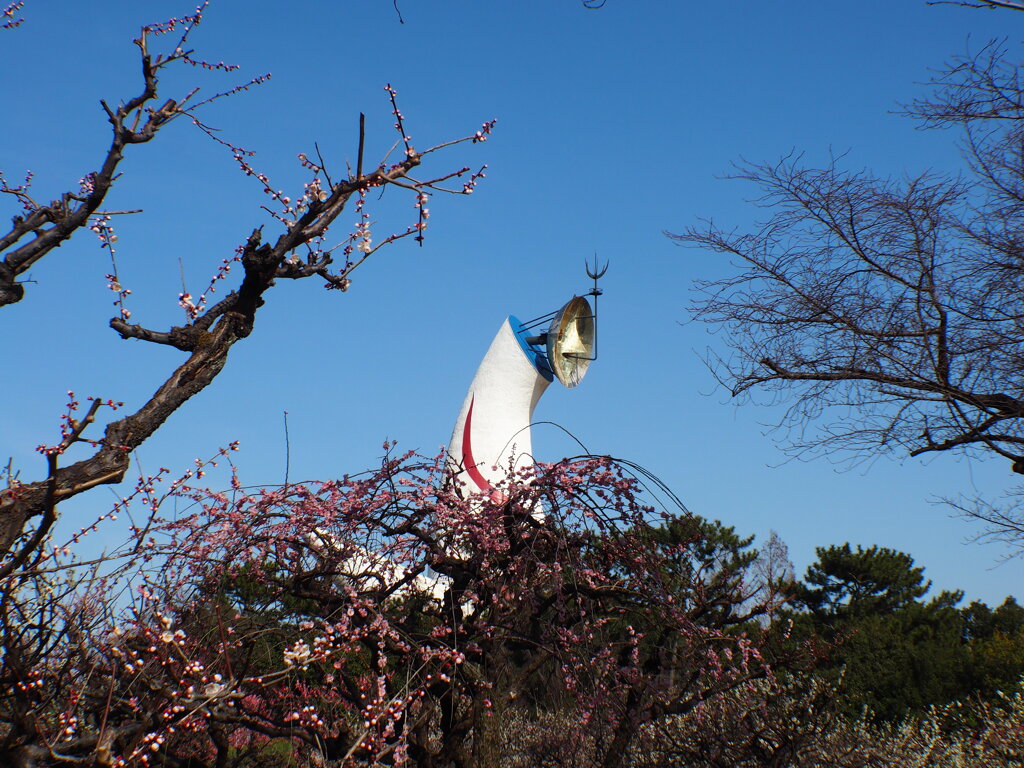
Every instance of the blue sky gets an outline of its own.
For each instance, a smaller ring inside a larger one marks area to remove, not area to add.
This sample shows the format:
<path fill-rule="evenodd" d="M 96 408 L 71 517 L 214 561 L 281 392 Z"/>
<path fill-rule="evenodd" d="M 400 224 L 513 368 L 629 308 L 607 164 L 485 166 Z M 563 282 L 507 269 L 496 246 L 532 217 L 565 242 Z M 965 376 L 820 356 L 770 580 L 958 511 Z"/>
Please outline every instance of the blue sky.
<path fill-rule="evenodd" d="M 431 455 L 446 443 L 470 378 L 505 315 L 540 316 L 586 288 L 584 258 L 610 259 L 600 317 L 601 357 L 577 390 L 549 389 L 536 418 L 557 421 L 594 451 L 629 458 L 661 476 L 694 511 L 762 537 L 776 529 L 800 572 L 813 558 L 813 547 L 848 542 L 907 550 L 939 588 L 960 588 L 991 603 L 1020 590 L 1024 563 L 995 566 L 1003 549 L 963 543 L 977 530 L 932 501 L 965 490 L 997 494 L 1012 481 L 1006 463 L 883 457 L 843 472 L 826 460 L 788 462 L 764 429 L 776 414 L 771 409 L 731 404 L 699 360 L 699 352 L 720 342 L 684 312 L 693 280 L 727 274 L 730 265 L 712 254 L 677 248 L 663 234 L 707 217 L 740 229 L 755 220 L 754 190 L 721 178 L 738 159 L 771 160 L 796 149 L 813 165 L 845 151 L 847 167 L 898 176 L 961 168 L 953 134 L 921 131 L 896 113 L 949 56 L 1016 32 L 1024 16 L 892 0 L 847 4 L 609 0 L 601 11 L 585 11 L 573 0 L 503 3 L 460 0 L 399 0 L 403 25 L 389 0 L 275 3 L 216 0 L 191 41 L 200 55 L 241 65 L 240 73 L 208 75 L 191 69 L 168 73 L 161 93 L 178 98 L 196 84 L 211 93 L 268 70 L 274 77 L 260 88 L 211 106 L 205 118 L 227 138 L 257 152 L 254 162 L 282 190 L 296 190 L 305 179 L 295 159 L 318 143 L 336 169 L 355 156 L 359 111 L 367 114 L 367 158 L 379 158 L 394 141 L 384 83 L 393 83 L 417 148 L 473 132 L 485 120 L 499 118 L 492 140 L 436 157 L 432 170 L 488 163 L 488 175 L 472 197 L 435 199 L 425 247 L 397 243 L 358 271 L 349 293 L 327 292 L 310 281 L 281 285 L 270 293 L 252 337 L 234 347 L 226 371 L 138 451 L 142 467 L 180 470 L 232 440 L 242 441 L 238 464 L 247 483 L 278 483 L 284 475 L 283 410 L 289 413 L 292 479 L 332 477 L 372 466 L 386 437 Z M 98 99 L 118 100 L 138 89 L 137 55 L 131 41 L 141 25 L 191 10 L 187 2 L 27 2 L 24 27 L 0 34 L 4 114 L 0 167 L 11 180 L 32 169 L 39 198 L 55 196 L 96 165 L 109 138 Z M 53 441 L 67 389 L 139 405 L 183 358 L 177 350 L 121 340 L 107 328 L 112 298 L 105 287 L 109 256 L 84 232 L 35 267 L 25 301 L 0 312 L 7 354 L 0 392 L 8 406 L 0 423 L 0 451 L 33 480 L 45 471 L 34 445 Z M 144 214 L 118 219 L 118 263 L 134 319 L 152 328 L 181 322 L 179 258 L 191 293 L 197 293 L 255 224 L 272 222 L 258 209 L 264 197 L 221 148 L 182 121 L 149 145 L 132 148 L 107 207 L 146 209 Z M 390 193 L 371 209 L 379 236 L 408 224 L 412 202 Z M 538 458 L 553 460 L 577 450 L 559 429 L 541 426 L 533 434 Z M 68 517 L 95 515 L 113 496 L 101 489 L 65 507 Z M 356 219 L 341 218 L 339 235 Z"/>

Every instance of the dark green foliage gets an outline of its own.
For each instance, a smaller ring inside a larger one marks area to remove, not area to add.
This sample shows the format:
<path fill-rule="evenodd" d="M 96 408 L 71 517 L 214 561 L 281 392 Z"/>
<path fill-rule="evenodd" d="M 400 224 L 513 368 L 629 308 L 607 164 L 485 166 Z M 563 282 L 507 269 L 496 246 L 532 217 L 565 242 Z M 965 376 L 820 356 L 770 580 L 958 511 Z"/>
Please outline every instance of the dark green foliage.
<path fill-rule="evenodd" d="M 983 603 L 973 602 L 962 611 L 964 619 L 964 640 L 968 645 L 970 664 L 970 684 L 972 688 L 989 695 L 997 691 L 1009 691 L 1024 677 L 1024 609 L 1011 597 L 1007 597 L 1003 603 L 993 610 Z"/>
<path fill-rule="evenodd" d="M 915 567 L 911 555 L 880 547 L 852 549 L 846 544 L 817 549 L 818 560 L 808 568 L 804 583 L 795 585 L 794 604 L 801 610 L 795 617 L 799 635 L 814 633 L 833 645 L 833 650 L 822 663 L 821 670 L 835 679 L 841 678 L 840 690 L 851 715 L 867 706 L 878 719 L 892 720 L 959 697 L 967 691 L 969 656 L 963 641 L 963 619 L 955 606 L 963 594 L 944 592 L 927 601 L 923 600 L 930 587 L 921 567 Z"/>
<path fill-rule="evenodd" d="M 950 606 L 931 603 L 910 605 L 886 615 L 863 616 L 847 629 L 851 632 L 837 649 L 836 660 L 846 667 L 842 685 L 853 707 L 866 706 L 881 719 L 892 720 L 913 712 L 920 712 L 933 704 L 941 704 L 961 697 L 965 691 L 967 656 L 960 640 L 960 621 L 958 612 Z"/>
<path fill-rule="evenodd" d="M 700 602 L 718 614 L 713 622 L 706 616 L 698 623 L 723 624 L 748 620 L 749 616 L 732 615 L 733 610 L 739 608 L 745 598 L 746 583 L 750 577 L 748 570 L 758 557 L 758 551 L 752 547 L 754 536 L 740 537 L 733 527 L 692 514 L 668 519 L 662 526 L 650 529 L 644 537 L 651 548 L 662 556 L 663 579 L 674 586 L 673 591 L 685 602 L 689 602 L 689 594 L 695 589 L 700 589 Z"/>
<path fill-rule="evenodd" d="M 793 585 L 792 602 L 796 638 L 818 637 L 831 649 L 819 664 L 818 671 L 837 682 L 842 705 L 848 714 L 858 714 L 866 706 L 876 720 L 896 720 L 954 700 L 991 699 L 999 692 L 1013 692 L 1024 674 L 1024 609 L 1010 596 L 995 610 L 978 601 L 958 610 L 962 592 L 943 592 L 926 600 L 931 584 L 909 554 L 875 546 L 867 548 L 846 545 L 817 548 L 818 559 L 808 568 L 803 581 Z"/>
<path fill-rule="evenodd" d="M 913 566 L 913 558 L 907 554 L 875 546 L 865 549 L 859 546 L 853 552 L 848 544 L 815 549 L 819 559 L 808 568 L 804 583 L 797 585 L 794 597 L 797 603 L 818 617 L 848 616 L 849 618 L 890 613 L 919 599 L 928 592 L 931 582 L 924 582 L 923 568 Z"/>
<path fill-rule="evenodd" d="M 1024 628 L 1024 607 L 1020 606 L 1012 596 L 1008 596 L 1000 606 L 993 610 L 984 603 L 974 601 L 962 611 L 964 619 L 964 634 L 965 640 L 972 642 L 989 640 L 998 634 L 1010 636 L 1017 634 Z"/>

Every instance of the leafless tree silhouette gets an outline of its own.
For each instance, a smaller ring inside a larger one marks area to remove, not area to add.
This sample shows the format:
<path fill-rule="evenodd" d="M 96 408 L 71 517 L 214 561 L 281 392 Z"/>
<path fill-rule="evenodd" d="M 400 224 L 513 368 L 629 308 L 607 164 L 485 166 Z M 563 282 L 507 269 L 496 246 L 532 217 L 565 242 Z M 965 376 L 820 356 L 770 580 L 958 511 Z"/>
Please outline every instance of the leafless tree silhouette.
<path fill-rule="evenodd" d="M 740 269 L 729 277 L 700 283 L 692 311 L 723 332 L 731 354 L 711 354 L 708 361 L 718 380 L 737 396 L 767 393 L 790 406 L 780 424 L 786 445 L 796 452 L 855 458 L 891 451 L 917 456 L 938 452 L 1001 456 L 1015 473 L 1024 473 L 1024 144 L 1024 89 L 1019 70 L 1004 45 L 993 43 L 972 55 L 950 61 L 936 80 L 930 97 L 907 106 L 906 113 L 927 128 L 954 128 L 960 133 L 968 170 L 960 175 L 929 174 L 898 180 L 843 169 L 839 158 L 823 169 L 806 168 L 797 154 L 773 164 L 741 164 L 734 176 L 760 188 L 758 204 L 770 213 L 754 232 L 738 233 L 709 222 L 670 236 L 680 243 L 732 256 Z M 1024 512 L 1012 495 L 1001 501 L 959 500 L 959 508 L 991 525 L 987 533 L 1024 546 Z"/>

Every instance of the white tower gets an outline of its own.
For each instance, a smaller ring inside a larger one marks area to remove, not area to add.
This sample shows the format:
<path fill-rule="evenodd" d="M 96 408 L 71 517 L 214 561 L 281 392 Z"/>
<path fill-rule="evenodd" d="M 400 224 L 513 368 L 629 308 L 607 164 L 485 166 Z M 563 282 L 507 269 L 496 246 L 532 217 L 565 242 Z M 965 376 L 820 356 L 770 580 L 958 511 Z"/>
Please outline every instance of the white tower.
<path fill-rule="evenodd" d="M 596 315 L 585 297 L 575 297 L 559 310 L 524 324 L 512 315 L 504 321 L 478 368 L 455 424 L 447 455 L 450 469 L 470 493 L 491 491 L 512 472 L 533 464 L 530 428 L 537 403 L 553 379 L 557 378 L 567 387 L 577 386 L 596 354 Z M 551 319 L 546 332 L 533 336 L 531 331 Z M 596 287 L 589 293 L 596 298 L 600 294 Z"/>

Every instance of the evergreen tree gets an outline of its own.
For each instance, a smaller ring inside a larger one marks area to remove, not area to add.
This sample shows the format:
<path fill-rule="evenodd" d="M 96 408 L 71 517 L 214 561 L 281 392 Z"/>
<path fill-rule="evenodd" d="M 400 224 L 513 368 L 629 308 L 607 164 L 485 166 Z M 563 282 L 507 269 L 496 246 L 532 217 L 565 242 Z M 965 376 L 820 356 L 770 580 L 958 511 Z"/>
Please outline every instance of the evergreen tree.
<path fill-rule="evenodd" d="M 819 559 L 808 568 L 804 583 L 796 585 L 795 601 L 820 618 L 843 615 L 852 617 L 891 613 L 923 597 L 930 590 L 931 582 L 924 580 L 923 567 L 913 567 L 913 559 L 910 555 L 890 549 L 873 546 L 865 550 L 858 545 L 854 552 L 847 543 L 840 546 L 820 547 L 815 550 Z"/>
<path fill-rule="evenodd" d="M 959 697 L 967 685 L 968 657 L 963 641 L 963 619 L 955 606 L 963 596 L 961 592 L 942 592 L 928 601 L 923 600 L 931 585 L 910 555 L 878 546 L 852 549 L 849 544 L 816 549 L 819 559 L 808 568 L 803 582 L 794 586 L 797 630 L 803 636 L 816 634 L 834 647 L 822 664 L 822 670 L 831 677 L 842 679 L 840 689 L 851 714 L 867 706 L 876 718 L 892 720 Z"/>
<path fill-rule="evenodd" d="M 993 610 L 983 603 L 975 601 L 963 610 L 963 637 L 968 649 L 970 664 L 970 684 L 973 689 L 985 695 L 991 695 L 998 691 L 1010 692 L 1018 685 L 1024 673 L 1024 609 L 1009 595 L 1001 605 Z"/>

